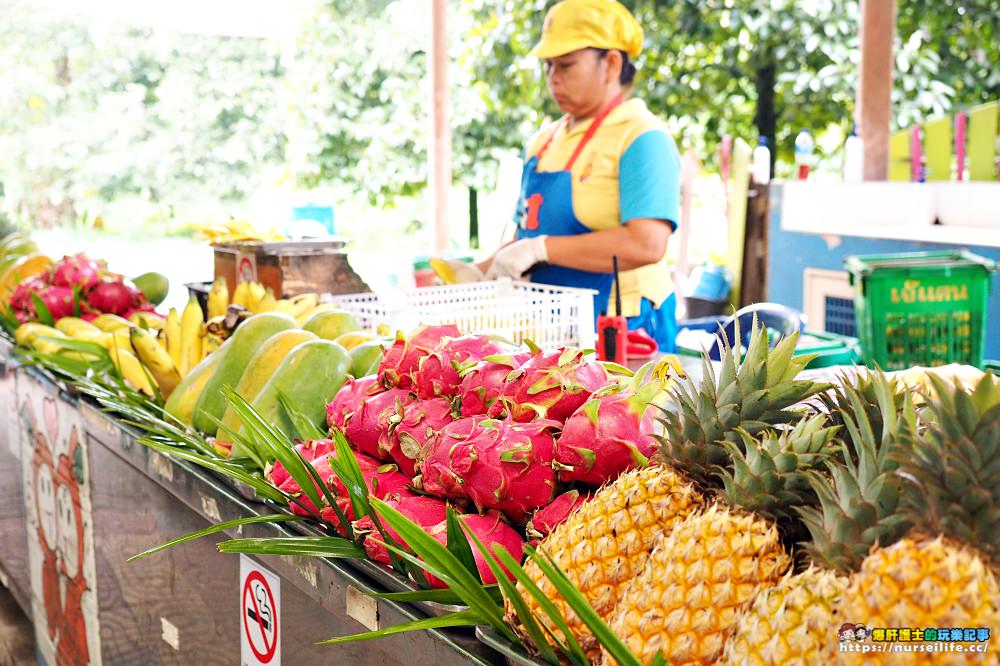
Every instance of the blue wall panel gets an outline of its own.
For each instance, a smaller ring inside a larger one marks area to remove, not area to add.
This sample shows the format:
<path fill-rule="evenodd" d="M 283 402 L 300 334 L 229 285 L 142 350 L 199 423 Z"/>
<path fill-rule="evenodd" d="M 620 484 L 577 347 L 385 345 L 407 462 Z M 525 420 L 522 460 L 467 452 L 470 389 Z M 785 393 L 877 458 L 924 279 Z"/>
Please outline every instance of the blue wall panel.
<path fill-rule="evenodd" d="M 805 268 L 844 270 L 844 258 L 850 255 L 877 254 L 967 249 L 976 254 L 1000 262 L 1000 248 L 971 246 L 966 248 L 959 246 L 905 241 L 839 236 L 839 244 L 832 248 L 819 235 L 786 231 L 781 228 L 782 189 L 779 183 L 771 187 L 771 213 L 768 258 L 767 300 L 802 310 L 804 305 L 803 276 Z M 1000 359 L 1000 288 L 994 273 L 993 289 L 988 308 L 985 358 Z M 837 230 L 832 228 L 829 233 L 836 236 Z"/>

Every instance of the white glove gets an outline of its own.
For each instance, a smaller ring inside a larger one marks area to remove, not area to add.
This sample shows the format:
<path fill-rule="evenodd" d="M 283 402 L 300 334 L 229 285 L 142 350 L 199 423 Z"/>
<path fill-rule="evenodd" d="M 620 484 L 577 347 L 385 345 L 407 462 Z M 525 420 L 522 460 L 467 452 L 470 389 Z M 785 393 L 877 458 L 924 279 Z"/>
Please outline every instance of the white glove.
<path fill-rule="evenodd" d="M 534 265 L 548 262 L 548 256 L 545 241 L 547 236 L 542 235 L 517 241 L 497 251 L 486 274 L 486 279 L 493 279 L 504 277 L 519 279 Z"/>

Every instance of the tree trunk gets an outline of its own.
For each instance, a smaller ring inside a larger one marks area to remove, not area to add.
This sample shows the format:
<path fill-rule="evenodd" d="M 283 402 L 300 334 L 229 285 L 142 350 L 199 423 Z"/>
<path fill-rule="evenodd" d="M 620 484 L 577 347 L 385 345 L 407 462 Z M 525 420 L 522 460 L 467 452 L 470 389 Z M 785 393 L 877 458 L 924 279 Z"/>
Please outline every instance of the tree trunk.
<path fill-rule="evenodd" d="M 758 130 L 759 135 L 767 138 L 771 161 L 770 170 L 773 178 L 777 154 L 775 96 L 776 70 L 776 64 L 770 50 L 766 50 L 761 61 L 756 64 L 755 71 L 756 107 L 754 122 Z"/>

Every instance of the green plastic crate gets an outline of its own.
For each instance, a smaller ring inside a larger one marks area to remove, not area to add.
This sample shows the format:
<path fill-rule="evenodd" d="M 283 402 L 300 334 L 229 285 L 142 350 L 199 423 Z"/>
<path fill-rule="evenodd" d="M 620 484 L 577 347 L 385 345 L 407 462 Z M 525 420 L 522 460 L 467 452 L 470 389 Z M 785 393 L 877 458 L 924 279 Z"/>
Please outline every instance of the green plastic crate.
<path fill-rule="evenodd" d="M 1000 360 L 988 360 L 984 362 L 982 369 L 995 375 L 1000 376 Z"/>
<path fill-rule="evenodd" d="M 966 251 L 910 253 L 876 256 L 850 256 L 844 261 L 855 290 L 855 312 L 862 353 L 866 364 L 878 366 L 887 371 L 901 370 L 916 366 L 930 367 L 952 363 L 961 363 L 980 367 L 983 362 L 987 305 L 997 263 Z"/>
<path fill-rule="evenodd" d="M 862 359 L 857 338 L 850 337 L 831 333 L 810 331 L 802 333 L 793 355 L 798 356 L 809 354 L 815 355 L 805 369 L 812 369 L 843 365 L 854 365 L 860 363 Z M 702 357 L 703 353 L 700 349 L 678 346 L 676 353 L 683 356 Z M 741 361 L 745 356 L 745 349 L 741 354 Z"/>

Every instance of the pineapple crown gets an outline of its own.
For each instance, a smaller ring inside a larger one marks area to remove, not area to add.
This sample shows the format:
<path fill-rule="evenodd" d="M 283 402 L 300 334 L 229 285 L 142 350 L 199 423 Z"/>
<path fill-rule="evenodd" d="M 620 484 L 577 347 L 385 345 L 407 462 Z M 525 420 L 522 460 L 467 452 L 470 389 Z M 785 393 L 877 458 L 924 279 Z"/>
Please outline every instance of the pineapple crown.
<path fill-rule="evenodd" d="M 719 466 L 715 473 L 724 486 L 721 493 L 727 502 L 774 520 L 786 532 L 798 531 L 796 507 L 815 504 L 817 500 L 809 480 L 808 472 L 828 460 L 836 450 L 835 438 L 840 426 L 828 426 L 826 416 L 818 414 L 802 419 L 792 427 L 780 431 L 768 430 L 755 438 L 743 430 L 738 431 L 743 443 L 739 446 L 727 441 L 722 444 L 730 455 L 731 469 Z"/>
<path fill-rule="evenodd" d="M 680 382 L 672 393 L 673 407 L 665 410 L 661 420 L 665 433 L 661 440 L 661 456 L 682 469 L 697 480 L 706 481 L 715 467 L 728 467 L 729 455 L 722 443 L 727 441 L 741 448 L 743 441 L 740 430 L 752 436 L 774 426 L 797 422 L 803 413 L 790 407 L 830 388 L 828 384 L 795 379 L 812 359 L 812 355 L 794 356 L 798 335 L 787 336 L 771 349 L 766 328 L 758 324 L 755 318 L 745 357 L 740 361 L 740 349 L 733 348 L 723 336 L 724 351 L 718 376 L 707 356 L 703 360 L 703 380 L 698 384 Z M 741 339 L 738 321 L 734 338 Z"/>
<path fill-rule="evenodd" d="M 889 546 L 903 536 L 910 527 L 909 520 L 898 511 L 902 489 L 901 479 L 895 473 L 898 455 L 909 450 L 916 427 L 916 414 L 911 395 L 903 394 L 901 407 L 897 409 L 895 386 L 882 372 L 856 377 L 844 384 L 845 395 L 857 397 L 863 392 L 862 383 L 869 382 L 879 408 L 880 430 L 877 434 L 865 409 L 841 407 L 836 417 L 843 421 L 848 441 L 844 443 L 840 461 L 828 461 L 829 478 L 819 474 L 810 474 L 809 481 L 819 500 L 819 506 L 804 506 L 796 508 L 811 537 L 805 547 L 815 562 L 827 568 L 846 573 L 857 570 L 873 545 Z"/>
<path fill-rule="evenodd" d="M 925 428 L 915 437 L 912 452 L 908 455 L 895 455 L 899 476 L 904 479 L 906 491 L 903 496 L 903 511 L 917 528 L 932 535 L 944 535 L 976 547 L 996 565 L 1000 565 L 1000 380 L 986 373 L 970 393 L 959 386 L 950 385 L 934 375 L 928 375 L 934 389 L 926 394 Z"/>

